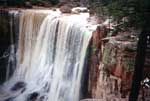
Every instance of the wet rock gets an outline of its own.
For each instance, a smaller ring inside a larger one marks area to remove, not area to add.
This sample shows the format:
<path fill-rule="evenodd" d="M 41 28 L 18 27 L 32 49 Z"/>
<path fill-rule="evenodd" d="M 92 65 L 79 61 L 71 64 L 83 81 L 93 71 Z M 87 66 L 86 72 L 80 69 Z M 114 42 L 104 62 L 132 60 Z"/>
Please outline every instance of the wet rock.
<path fill-rule="evenodd" d="M 40 97 L 39 100 L 40 101 L 47 101 L 48 97 L 45 95 L 44 95 Z"/>
<path fill-rule="evenodd" d="M 60 7 L 60 11 L 63 13 L 71 13 L 71 7 L 70 7 L 66 5 Z"/>
<path fill-rule="evenodd" d="M 56 8 L 52 8 L 52 11 L 57 11 L 57 9 Z"/>
<path fill-rule="evenodd" d="M 39 95 L 39 93 L 38 92 L 34 92 L 32 93 L 28 96 L 27 101 L 36 101 Z"/>
<path fill-rule="evenodd" d="M 93 32 L 92 35 L 92 40 L 91 44 L 92 44 L 90 48 L 91 50 L 90 61 L 89 66 L 90 64 L 89 71 L 89 79 L 88 92 L 89 94 L 87 95 L 92 95 L 90 96 L 94 97 L 94 93 L 95 93 L 98 80 L 98 78 L 100 71 L 99 69 L 100 61 L 102 61 L 103 51 L 103 44 L 101 40 L 106 37 L 106 33 L 107 34 L 105 30 L 105 27 L 103 26 L 99 26 L 95 29 L 97 30 Z"/>
<path fill-rule="evenodd" d="M 44 101 L 45 97 L 43 96 L 41 96 L 40 99 L 40 101 Z"/>
<path fill-rule="evenodd" d="M 26 83 L 21 81 L 19 82 L 17 82 L 11 89 L 11 91 L 17 91 L 21 89 L 24 89 L 26 85 Z"/>
<path fill-rule="evenodd" d="M 27 88 L 23 88 L 21 92 L 22 93 L 24 93 L 26 89 Z"/>

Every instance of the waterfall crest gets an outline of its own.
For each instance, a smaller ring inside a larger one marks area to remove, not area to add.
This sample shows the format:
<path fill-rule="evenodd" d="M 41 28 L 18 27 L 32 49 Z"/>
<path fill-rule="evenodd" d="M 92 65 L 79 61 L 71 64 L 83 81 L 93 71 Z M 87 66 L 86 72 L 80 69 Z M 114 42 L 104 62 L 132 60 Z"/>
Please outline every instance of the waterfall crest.
<path fill-rule="evenodd" d="M 23 11 L 20 17 L 20 30 L 18 47 L 17 56 L 17 68 L 13 76 L 10 80 L 5 83 L 3 87 L 1 87 L 2 90 L 0 96 L 0 100 L 13 99 L 13 101 L 31 101 L 31 95 L 36 95 L 36 101 L 79 101 L 80 90 L 82 73 L 84 66 L 84 62 L 88 45 L 91 37 L 91 33 L 87 30 L 85 26 L 80 23 L 83 19 L 77 21 L 73 21 L 72 16 L 68 16 L 62 17 L 58 14 L 58 15 L 51 13 L 38 13 L 34 11 Z M 18 81 L 24 82 L 24 86 L 16 92 L 13 90 L 12 92 L 12 88 Z"/>

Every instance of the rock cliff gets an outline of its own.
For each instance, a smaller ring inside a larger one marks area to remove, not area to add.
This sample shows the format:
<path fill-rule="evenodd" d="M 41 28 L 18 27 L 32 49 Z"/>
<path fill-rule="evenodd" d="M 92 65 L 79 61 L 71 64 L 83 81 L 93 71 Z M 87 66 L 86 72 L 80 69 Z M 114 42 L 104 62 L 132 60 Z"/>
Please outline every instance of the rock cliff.
<path fill-rule="evenodd" d="M 97 29 L 93 34 L 91 50 L 92 50 L 89 74 L 89 81 L 88 94 L 93 98 L 102 98 L 107 100 L 110 101 L 111 98 L 118 98 L 120 99 L 127 98 L 129 94 L 131 86 L 132 81 L 132 77 L 134 68 L 134 64 L 136 53 L 137 39 L 137 35 L 133 34 L 133 32 L 123 32 L 118 34 L 118 35 L 111 37 L 106 37 L 107 32 L 105 28 L 106 27 L 97 27 Z"/>

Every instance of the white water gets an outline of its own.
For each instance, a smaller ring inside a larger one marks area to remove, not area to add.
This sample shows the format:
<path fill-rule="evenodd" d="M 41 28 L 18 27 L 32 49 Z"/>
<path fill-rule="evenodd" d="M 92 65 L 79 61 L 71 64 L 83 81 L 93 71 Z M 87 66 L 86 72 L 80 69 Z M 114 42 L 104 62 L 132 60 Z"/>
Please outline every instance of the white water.
<path fill-rule="evenodd" d="M 91 33 L 86 28 L 87 23 L 85 14 L 75 15 L 63 15 L 59 13 L 49 12 L 51 11 L 45 11 L 46 13 L 39 12 L 31 10 L 23 11 L 20 17 L 20 26 L 19 43 L 17 55 L 17 68 L 12 78 L 8 81 L 1 87 L 0 96 L 0 101 L 5 101 L 4 99 L 10 98 L 14 99 L 11 101 L 27 101 L 28 95 L 34 92 L 38 92 L 39 94 L 36 101 L 79 101 L 81 82 L 82 73 L 84 65 L 85 57 L 87 48 L 91 37 Z M 26 83 L 26 88 L 22 93 L 21 90 L 15 91 L 11 91 L 11 89 L 17 81 L 22 81 Z M 45 96 L 43 100 L 39 100 L 43 96 Z"/>

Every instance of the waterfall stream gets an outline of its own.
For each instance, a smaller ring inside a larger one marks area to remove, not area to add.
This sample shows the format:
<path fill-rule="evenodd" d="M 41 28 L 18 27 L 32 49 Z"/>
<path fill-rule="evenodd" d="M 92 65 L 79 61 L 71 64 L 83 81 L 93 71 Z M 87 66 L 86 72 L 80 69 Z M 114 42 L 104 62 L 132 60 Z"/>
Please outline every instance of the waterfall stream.
<path fill-rule="evenodd" d="M 18 46 L 16 57 L 17 61 L 17 66 L 13 76 L 0 87 L 0 101 L 79 101 L 82 73 L 84 69 L 84 63 L 86 55 L 87 48 L 92 34 L 86 27 L 87 22 L 86 18 L 87 16 L 86 14 L 74 15 L 65 15 L 51 11 L 45 10 L 41 11 L 33 10 L 25 10 L 21 12 L 20 17 L 19 35 Z"/>

